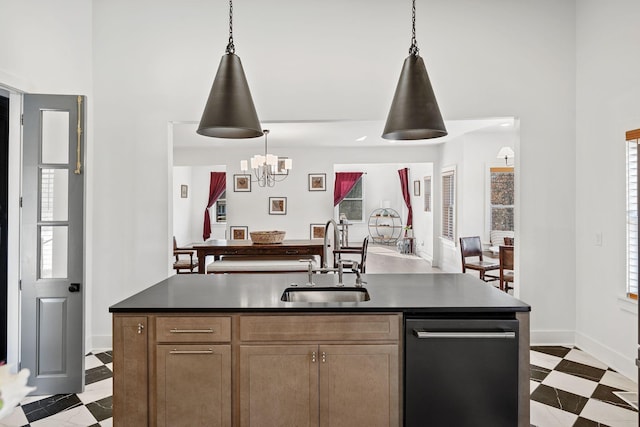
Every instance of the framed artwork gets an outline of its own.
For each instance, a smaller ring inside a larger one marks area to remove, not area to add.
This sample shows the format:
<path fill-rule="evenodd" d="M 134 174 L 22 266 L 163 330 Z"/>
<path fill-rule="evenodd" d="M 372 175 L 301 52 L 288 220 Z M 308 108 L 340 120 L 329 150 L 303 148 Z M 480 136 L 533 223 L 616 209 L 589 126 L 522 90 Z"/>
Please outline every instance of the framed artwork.
<path fill-rule="evenodd" d="M 287 197 L 269 197 L 269 215 L 286 215 L 287 207 Z"/>
<path fill-rule="evenodd" d="M 248 237 L 248 227 L 246 226 L 231 226 L 230 229 L 230 239 L 235 240 L 246 240 Z"/>
<path fill-rule="evenodd" d="M 308 191 L 326 191 L 326 173 L 320 173 L 318 174 L 308 174 Z"/>
<path fill-rule="evenodd" d="M 420 182 L 419 180 L 415 180 L 413 183 L 413 188 L 414 196 L 420 196 Z"/>
<path fill-rule="evenodd" d="M 285 160 L 289 158 L 285 157 L 278 157 L 277 165 L 275 173 L 275 175 L 288 175 L 288 172 L 285 167 Z"/>
<path fill-rule="evenodd" d="M 424 179 L 424 211 L 427 212 L 431 212 L 431 176 L 425 176 Z"/>
<path fill-rule="evenodd" d="M 324 239 L 325 231 L 325 225 L 323 224 L 310 224 L 310 239 Z"/>
<path fill-rule="evenodd" d="M 234 174 L 234 192 L 251 192 L 251 175 L 247 174 Z"/>
<path fill-rule="evenodd" d="M 188 185 L 181 185 L 181 198 L 188 198 Z"/>

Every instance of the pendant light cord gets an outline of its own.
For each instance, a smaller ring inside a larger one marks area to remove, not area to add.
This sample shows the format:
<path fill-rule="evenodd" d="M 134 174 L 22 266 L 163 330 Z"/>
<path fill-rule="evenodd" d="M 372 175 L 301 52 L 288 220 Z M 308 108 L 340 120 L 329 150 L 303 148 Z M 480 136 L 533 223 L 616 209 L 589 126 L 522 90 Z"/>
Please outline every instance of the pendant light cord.
<path fill-rule="evenodd" d="M 233 40 L 233 7 L 232 0 L 230 0 L 229 3 L 229 42 L 226 48 L 226 54 L 234 54 L 235 52 L 235 46 Z"/>
<path fill-rule="evenodd" d="M 409 54 L 411 55 L 418 56 L 419 52 L 419 48 L 417 47 L 416 32 L 415 26 L 416 18 L 416 5 L 415 7 L 416 2 L 417 1 L 413 0 L 412 5 L 412 32 L 411 45 L 409 49 Z"/>

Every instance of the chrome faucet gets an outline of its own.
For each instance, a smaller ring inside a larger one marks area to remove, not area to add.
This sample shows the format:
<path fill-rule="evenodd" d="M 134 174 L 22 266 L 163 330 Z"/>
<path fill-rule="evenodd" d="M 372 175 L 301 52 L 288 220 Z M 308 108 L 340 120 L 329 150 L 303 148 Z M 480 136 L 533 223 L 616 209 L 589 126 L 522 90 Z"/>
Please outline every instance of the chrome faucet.
<path fill-rule="evenodd" d="M 338 250 L 340 245 L 339 240 L 339 233 L 337 224 L 334 219 L 330 219 L 325 226 L 324 238 L 323 243 L 324 259 L 322 267 L 327 269 L 328 265 L 327 261 L 328 257 L 328 234 L 329 226 L 333 224 L 334 236 L 334 250 Z M 335 262 L 335 256 L 336 256 L 334 251 L 334 264 Z M 342 280 L 339 281 L 342 283 Z"/>

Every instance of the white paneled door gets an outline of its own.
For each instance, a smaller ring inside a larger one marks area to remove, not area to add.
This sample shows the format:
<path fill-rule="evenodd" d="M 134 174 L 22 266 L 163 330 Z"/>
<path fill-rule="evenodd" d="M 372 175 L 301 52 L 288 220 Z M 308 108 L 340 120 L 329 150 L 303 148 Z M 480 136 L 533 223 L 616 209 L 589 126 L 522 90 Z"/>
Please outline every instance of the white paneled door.
<path fill-rule="evenodd" d="M 83 259 L 84 223 L 84 97 L 67 95 L 24 95 L 21 233 L 21 367 L 31 370 L 30 384 L 37 387 L 36 394 L 57 394 L 79 392 L 84 388 L 84 315 L 84 264 Z"/>

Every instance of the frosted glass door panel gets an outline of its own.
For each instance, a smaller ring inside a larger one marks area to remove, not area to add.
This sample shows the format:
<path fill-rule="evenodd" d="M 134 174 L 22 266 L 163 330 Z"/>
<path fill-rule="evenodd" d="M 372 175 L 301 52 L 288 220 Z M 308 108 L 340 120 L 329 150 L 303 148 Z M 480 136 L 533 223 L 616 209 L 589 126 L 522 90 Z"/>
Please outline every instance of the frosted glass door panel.
<path fill-rule="evenodd" d="M 69 173 L 68 169 L 42 169 L 40 180 L 40 205 L 41 209 L 40 216 L 40 221 L 67 221 L 68 217 L 68 179 Z"/>
<path fill-rule="evenodd" d="M 66 111 L 55 111 L 45 110 L 41 112 L 42 128 L 41 150 L 42 154 L 42 163 L 47 164 L 67 164 L 69 160 L 69 113 Z"/>
<path fill-rule="evenodd" d="M 40 226 L 40 272 L 39 277 L 44 279 L 59 278 L 67 278 L 68 254 L 68 226 Z"/>

